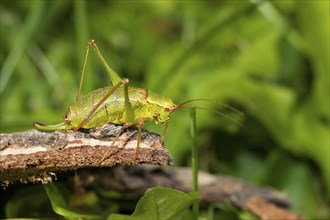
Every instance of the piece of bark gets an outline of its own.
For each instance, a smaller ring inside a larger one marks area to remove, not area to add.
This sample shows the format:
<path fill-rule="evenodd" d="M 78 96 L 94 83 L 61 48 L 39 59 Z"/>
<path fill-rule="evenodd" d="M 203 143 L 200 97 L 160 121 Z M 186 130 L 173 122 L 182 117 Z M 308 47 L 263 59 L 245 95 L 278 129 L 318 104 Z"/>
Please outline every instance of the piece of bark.
<path fill-rule="evenodd" d="M 250 198 L 249 199 L 246 203 L 245 205 L 247 210 L 248 210 L 257 216 L 262 220 L 285 219 L 286 220 L 303 220 L 304 218 L 298 214 L 288 210 L 278 207 L 262 198 L 257 196 Z"/>
<path fill-rule="evenodd" d="M 230 176 L 210 174 L 200 170 L 199 177 L 200 205 L 206 209 L 210 204 L 221 203 L 228 203 L 243 210 L 246 210 L 254 214 L 263 220 L 271 219 L 303 220 L 302 216 L 289 210 L 291 205 L 286 195 L 272 188 L 252 185 L 244 181 Z M 123 194 L 131 194 L 134 192 L 136 195 L 136 199 L 142 195 L 148 189 L 155 186 L 161 186 L 173 188 L 186 192 L 192 192 L 192 176 L 190 168 L 167 168 L 145 165 L 147 166 L 116 166 L 110 169 L 105 170 L 101 169 L 94 169 L 90 170 L 86 169 L 77 171 L 73 181 L 78 188 L 90 187 L 95 186 L 102 188 L 121 192 Z"/>
<path fill-rule="evenodd" d="M 141 137 L 140 150 L 138 156 L 135 158 L 137 142 L 137 129 L 133 127 L 125 130 L 111 148 L 110 147 L 115 136 L 122 130 L 122 126 L 108 124 L 98 128 L 74 132 L 70 131 L 66 132 L 55 132 L 47 133 L 34 130 L 8 134 L 0 134 L 0 185 L 7 186 L 12 183 L 18 181 L 25 183 L 32 182 L 39 182 L 46 183 L 56 178 L 56 174 L 60 172 L 74 170 L 86 167 L 110 167 L 117 164 L 130 165 L 145 163 L 147 164 L 170 165 L 173 160 L 168 151 L 163 145 L 159 135 L 142 130 Z"/>

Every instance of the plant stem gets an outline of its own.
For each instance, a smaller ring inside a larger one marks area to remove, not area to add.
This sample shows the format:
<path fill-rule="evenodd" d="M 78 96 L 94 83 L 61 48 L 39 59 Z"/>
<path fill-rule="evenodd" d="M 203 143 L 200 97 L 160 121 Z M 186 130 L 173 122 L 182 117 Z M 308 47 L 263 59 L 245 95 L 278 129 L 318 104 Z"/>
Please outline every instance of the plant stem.
<path fill-rule="evenodd" d="M 196 111 L 193 107 L 191 110 L 190 108 L 190 130 L 192 142 L 192 189 L 193 193 L 198 193 L 198 152 L 196 142 Z M 197 218 L 198 220 L 199 212 L 199 200 L 196 200 L 193 204 L 193 214 L 196 220 Z"/>

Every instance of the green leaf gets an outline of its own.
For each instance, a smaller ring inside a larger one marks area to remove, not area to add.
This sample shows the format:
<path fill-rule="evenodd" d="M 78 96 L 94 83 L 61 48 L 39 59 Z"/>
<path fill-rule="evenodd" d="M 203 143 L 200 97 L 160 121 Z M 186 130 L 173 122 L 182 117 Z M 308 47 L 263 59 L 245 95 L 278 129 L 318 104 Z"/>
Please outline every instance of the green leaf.
<path fill-rule="evenodd" d="M 142 219 L 152 219 L 156 220 L 160 219 L 164 220 L 169 219 L 192 219 L 192 215 L 189 209 L 190 205 L 198 198 L 198 196 L 184 193 L 180 191 L 173 189 L 161 187 L 155 187 L 146 191 L 145 195 L 140 199 L 133 214 L 130 216 L 117 214 L 113 214 L 109 216 L 108 220 L 114 220 L 129 219 L 133 220 Z"/>
<path fill-rule="evenodd" d="M 74 211 L 67 205 L 65 200 L 57 186 L 53 183 L 48 183 L 50 184 L 44 185 L 44 187 L 51 202 L 54 212 L 55 212 L 60 215 L 69 218 L 73 218 L 78 219 L 76 218 L 91 219 L 100 219 L 103 217 L 96 215 L 92 215 L 79 213 Z"/>

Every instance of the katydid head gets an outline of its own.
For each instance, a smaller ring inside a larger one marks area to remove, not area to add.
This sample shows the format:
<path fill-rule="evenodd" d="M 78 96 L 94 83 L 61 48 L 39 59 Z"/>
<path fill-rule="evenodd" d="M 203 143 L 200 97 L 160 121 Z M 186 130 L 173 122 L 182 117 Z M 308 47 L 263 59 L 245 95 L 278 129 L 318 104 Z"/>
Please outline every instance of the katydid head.
<path fill-rule="evenodd" d="M 170 118 L 171 111 L 168 110 L 172 108 L 166 107 L 163 108 L 160 108 L 157 112 L 153 117 L 156 124 L 161 124 L 167 122 Z"/>
<path fill-rule="evenodd" d="M 186 108 L 190 108 L 199 109 L 215 113 L 221 116 L 231 120 L 237 124 L 241 126 L 241 123 L 239 122 L 238 121 L 222 112 L 207 108 L 203 107 L 195 106 L 186 106 L 186 104 L 198 101 L 202 101 L 211 102 L 222 105 L 224 107 L 242 115 L 244 114 L 244 113 L 230 106 L 220 102 L 214 100 L 198 98 L 199 99 L 194 99 L 188 100 L 178 105 L 174 105 L 174 106 L 166 108 L 164 108 L 164 112 L 167 112 L 168 114 L 168 120 L 170 115 L 175 111 L 178 109 Z"/>

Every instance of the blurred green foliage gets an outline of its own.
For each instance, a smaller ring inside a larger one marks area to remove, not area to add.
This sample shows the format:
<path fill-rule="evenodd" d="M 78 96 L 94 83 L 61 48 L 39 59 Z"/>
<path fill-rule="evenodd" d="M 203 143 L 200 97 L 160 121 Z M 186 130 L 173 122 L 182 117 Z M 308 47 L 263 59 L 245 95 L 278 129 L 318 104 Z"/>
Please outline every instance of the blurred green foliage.
<path fill-rule="evenodd" d="M 302 214 L 308 219 L 329 217 L 330 168 L 329 161 L 329 25 L 329 1 L 266 1 L 259 5 L 250 1 L 77 1 L 23 1 L 2 0 L 1 5 L 0 22 L 1 34 L 0 63 L 1 67 L 0 84 L 0 132 L 10 132 L 31 129 L 33 122 L 60 123 L 63 114 L 75 98 L 84 52 L 84 47 L 89 39 L 94 38 L 109 64 L 122 76 L 129 78 L 132 86 L 143 87 L 173 99 L 177 103 L 194 98 L 208 98 L 227 103 L 242 110 L 246 114 L 242 116 L 216 105 L 198 105 L 221 111 L 244 125 L 240 126 L 232 121 L 209 112 L 198 111 L 197 134 L 201 167 L 205 170 L 233 175 L 261 185 L 270 185 L 287 192 L 293 203 L 293 209 Z M 181 110 L 172 115 L 165 142 L 178 165 L 186 165 L 190 162 L 189 111 Z M 90 56 L 83 91 L 87 92 L 110 84 L 106 74 L 96 56 Z M 160 133 L 164 127 L 148 124 L 147 129 Z"/>

